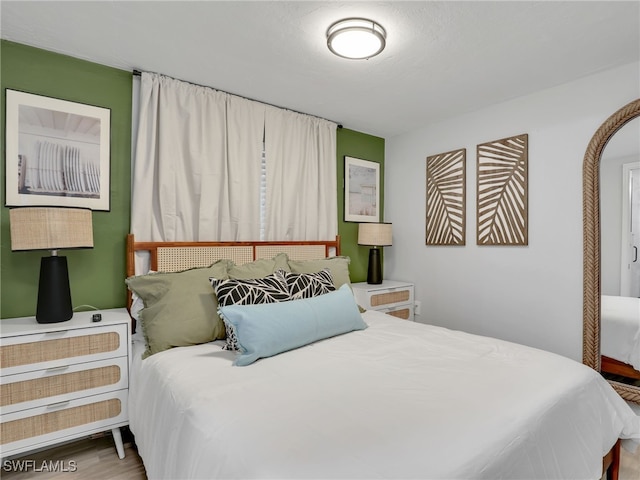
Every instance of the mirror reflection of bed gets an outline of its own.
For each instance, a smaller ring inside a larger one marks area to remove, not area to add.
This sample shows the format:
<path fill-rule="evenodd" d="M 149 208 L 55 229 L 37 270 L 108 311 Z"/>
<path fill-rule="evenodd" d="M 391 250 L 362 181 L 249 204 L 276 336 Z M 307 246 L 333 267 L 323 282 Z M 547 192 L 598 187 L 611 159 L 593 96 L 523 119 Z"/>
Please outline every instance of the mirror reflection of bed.
<path fill-rule="evenodd" d="M 601 371 L 607 379 L 640 387 L 640 260 L 638 256 L 640 217 L 640 118 L 636 118 L 625 125 L 614 135 L 603 151 L 600 167 L 601 211 Z"/>
<path fill-rule="evenodd" d="M 617 296 L 603 295 L 601 302 L 601 371 L 606 378 L 635 385 L 640 387 L 640 298 Z"/>

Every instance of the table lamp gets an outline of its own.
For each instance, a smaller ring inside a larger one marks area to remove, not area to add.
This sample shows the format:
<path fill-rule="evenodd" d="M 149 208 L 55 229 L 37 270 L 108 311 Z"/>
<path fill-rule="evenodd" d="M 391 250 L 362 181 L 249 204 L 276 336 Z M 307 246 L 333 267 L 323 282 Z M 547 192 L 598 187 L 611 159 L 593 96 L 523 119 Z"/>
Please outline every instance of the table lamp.
<path fill-rule="evenodd" d="M 67 260 L 65 256 L 58 256 L 58 250 L 76 248 L 93 248 L 92 212 L 90 209 L 57 207 L 21 207 L 10 209 L 11 251 L 50 250 L 52 254 L 41 259 L 36 316 L 37 323 L 56 323 L 70 320 L 73 315 L 68 273 Z"/>
<path fill-rule="evenodd" d="M 358 230 L 358 245 L 372 246 L 369 253 L 369 258 L 367 279 L 367 283 L 372 284 L 381 284 L 383 280 L 382 275 L 380 249 L 379 247 L 392 245 L 392 223 L 360 223 Z"/>

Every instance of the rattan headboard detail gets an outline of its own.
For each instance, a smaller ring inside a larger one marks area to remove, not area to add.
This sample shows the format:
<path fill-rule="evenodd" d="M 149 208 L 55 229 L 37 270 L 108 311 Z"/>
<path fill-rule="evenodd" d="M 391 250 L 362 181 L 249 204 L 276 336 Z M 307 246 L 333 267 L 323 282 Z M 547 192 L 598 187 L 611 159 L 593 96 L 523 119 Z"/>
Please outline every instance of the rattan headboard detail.
<path fill-rule="evenodd" d="M 239 265 L 263 258 L 271 258 L 284 251 L 292 260 L 311 260 L 340 255 L 340 237 L 336 236 L 336 240 L 322 241 L 290 241 L 270 242 L 266 241 L 246 242 L 136 242 L 133 234 L 128 234 L 126 245 L 126 273 L 127 277 L 135 275 L 135 253 L 139 251 L 148 251 L 150 256 L 150 269 L 155 271 L 174 272 L 196 267 L 205 267 L 220 259 L 230 259 Z M 130 308 L 130 296 L 128 292 L 127 308 Z"/>
<path fill-rule="evenodd" d="M 237 264 L 244 264 L 252 261 L 253 251 L 250 246 L 241 246 L 237 247 L 229 246 L 222 247 L 210 246 L 192 246 L 190 247 L 158 247 L 156 251 L 156 265 L 151 267 L 152 270 L 164 272 L 174 272 L 197 267 L 207 267 L 216 261 L 224 258 L 232 260 Z"/>

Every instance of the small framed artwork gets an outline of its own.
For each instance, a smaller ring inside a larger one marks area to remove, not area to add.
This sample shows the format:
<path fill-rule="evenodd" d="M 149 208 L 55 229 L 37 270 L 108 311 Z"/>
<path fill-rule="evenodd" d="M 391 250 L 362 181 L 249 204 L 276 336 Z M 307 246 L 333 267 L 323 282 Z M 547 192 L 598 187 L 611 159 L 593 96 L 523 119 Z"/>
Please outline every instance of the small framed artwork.
<path fill-rule="evenodd" d="M 380 164 L 375 162 L 345 156 L 345 167 L 344 178 L 345 182 L 344 193 L 344 217 L 345 222 L 356 222 L 360 223 L 371 222 L 379 222 L 380 216 L 379 210 L 380 200 Z"/>
<path fill-rule="evenodd" d="M 7 89 L 6 94 L 6 191 L 5 206 L 61 206 L 89 208 L 93 210 L 110 211 L 110 109 L 78 103 Z"/>

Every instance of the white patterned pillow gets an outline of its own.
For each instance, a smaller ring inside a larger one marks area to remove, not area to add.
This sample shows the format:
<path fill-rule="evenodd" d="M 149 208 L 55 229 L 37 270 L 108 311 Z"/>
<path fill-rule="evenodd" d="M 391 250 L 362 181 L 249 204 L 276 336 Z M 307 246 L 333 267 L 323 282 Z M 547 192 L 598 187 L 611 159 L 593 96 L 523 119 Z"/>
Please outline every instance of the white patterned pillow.
<path fill-rule="evenodd" d="M 315 273 L 293 273 L 282 270 L 278 270 L 274 275 L 279 276 L 283 278 L 287 286 L 291 300 L 306 298 L 310 298 L 328 293 L 336 290 L 333 282 L 333 278 L 329 269 L 327 268 Z"/>
<path fill-rule="evenodd" d="M 210 281 L 218 298 L 218 302 L 220 306 L 226 306 L 236 304 L 246 305 L 251 304 L 271 303 L 289 300 L 289 292 L 286 283 L 281 275 L 273 274 L 263 278 L 253 279 L 223 279 L 211 278 Z"/>
<path fill-rule="evenodd" d="M 273 274 L 263 278 L 255 279 L 224 279 L 210 278 L 210 282 L 217 296 L 219 307 L 234 305 L 243 305 L 273 303 L 290 300 L 289 290 L 282 274 Z M 236 336 L 232 326 L 225 322 L 227 342 L 223 349 L 228 350 L 238 350 Z"/>

